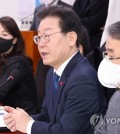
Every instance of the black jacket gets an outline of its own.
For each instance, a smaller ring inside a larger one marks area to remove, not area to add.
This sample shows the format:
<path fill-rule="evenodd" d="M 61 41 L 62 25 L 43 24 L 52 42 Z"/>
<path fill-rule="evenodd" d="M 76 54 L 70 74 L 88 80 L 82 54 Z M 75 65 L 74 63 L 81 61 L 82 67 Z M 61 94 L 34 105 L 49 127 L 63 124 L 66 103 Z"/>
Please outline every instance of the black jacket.
<path fill-rule="evenodd" d="M 0 103 L 3 103 L 1 104 L 11 106 L 15 108 L 17 107 L 22 108 L 27 112 L 30 114 L 34 114 L 35 112 L 37 102 L 36 99 L 36 90 L 35 85 L 34 78 L 32 70 L 32 65 L 31 67 L 30 63 L 26 57 L 22 56 L 12 56 L 14 57 L 10 57 L 7 62 L 3 68 L 3 69 L 0 75 L 0 85 L 1 85 L 6 81 L 9 76 L 12 76 L 13 78 L 14 79 L 7 82 L 7 83 L 0 87 Z"/>
<path fill-rule="evenodd" d="M 109 0 L 76 0 L 73 6 L 73 8 L 80 18 L 82 23 L 91 33 L 96 32 L 97 32 L 101 29 L 100 28 L 104 26 L 106 19 L 107 15 L 108 7 Z"/>
<path fill-rule="evenodd" d="M 76 0 L 73 6 L 73 8 L 78 15 L 82 23 L 87 29 L 90 37 L 90 41 L 91 49 L 92 50 L 96 47 L 100 45 L 100 42 L 103 30 L 102 30 L 105 24 L 105 23 L 107 16 L 108 6 L 109 0 Z"/>

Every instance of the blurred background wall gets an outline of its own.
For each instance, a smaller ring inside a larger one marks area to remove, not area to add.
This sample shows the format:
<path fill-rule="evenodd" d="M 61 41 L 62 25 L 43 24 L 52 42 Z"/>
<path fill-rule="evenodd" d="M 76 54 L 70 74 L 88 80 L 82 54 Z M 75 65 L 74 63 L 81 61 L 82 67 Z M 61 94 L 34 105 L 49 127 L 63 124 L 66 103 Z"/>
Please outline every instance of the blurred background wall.
<path fill-rule="evenodd" d="M 43 2 L 47 3 L 46 4 L 50 2 L 51 1 L 53 0 L 1 0 L 0 3 L 0 17 L 5 16 L 9 16 L 14 18 L 18 25 L 21 30 L 25 31 L 29 30 L 31 24 L 33 19 L 34 10 L 36 6 L 38 6 Z M 68 4 L 73 5 L 74 1 L 75 0 L 60 0 Z"/>

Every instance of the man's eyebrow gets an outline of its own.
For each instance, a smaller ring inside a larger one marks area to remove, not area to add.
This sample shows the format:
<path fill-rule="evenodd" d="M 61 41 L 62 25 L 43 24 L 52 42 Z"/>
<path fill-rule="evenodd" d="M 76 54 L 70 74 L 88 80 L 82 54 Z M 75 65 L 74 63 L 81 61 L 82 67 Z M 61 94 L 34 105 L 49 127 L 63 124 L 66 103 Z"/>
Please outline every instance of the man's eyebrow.
<path fill-rule="evenodd" d="M 107 51 L 112 52 L 113 52 L 113 49 L 109 48 L 106 48 Z"/>

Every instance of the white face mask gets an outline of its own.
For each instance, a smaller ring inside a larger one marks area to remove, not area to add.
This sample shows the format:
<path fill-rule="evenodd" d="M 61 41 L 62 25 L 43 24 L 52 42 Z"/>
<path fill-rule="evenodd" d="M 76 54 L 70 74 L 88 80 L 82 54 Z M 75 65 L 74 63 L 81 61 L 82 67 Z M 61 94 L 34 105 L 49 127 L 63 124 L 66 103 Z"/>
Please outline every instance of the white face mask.
<path fill-rule="evenodd" d="M 101 84 L 106 87 L 111 88 L 115 88 L 119 87 L 120 83 L 120 66 L 119 64 L 115 64 L 113 63 L 109 60 L 105 58 L 104 58 L 100 64 L 98 70 L 98 78 Z"/>

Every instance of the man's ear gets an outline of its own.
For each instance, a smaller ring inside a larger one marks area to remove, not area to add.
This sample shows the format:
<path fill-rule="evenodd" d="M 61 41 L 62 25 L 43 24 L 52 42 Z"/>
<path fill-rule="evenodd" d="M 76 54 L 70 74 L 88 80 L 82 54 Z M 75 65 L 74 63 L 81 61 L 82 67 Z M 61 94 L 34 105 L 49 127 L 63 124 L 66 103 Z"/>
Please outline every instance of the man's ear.
<path fill-rule="evenodd" d="M 17 42 L 17 38 L 14 38 L 13 40 L 13 44 L 15 44 Z"/>
<path fill-rule="evenodd" d="M 72 31 L 73 32 L 68 32 L 67 34 L 69 45 L 69 46 L 73 46 L 76 45 L 77 37 L 77 36 L 76 32 Z"/>

